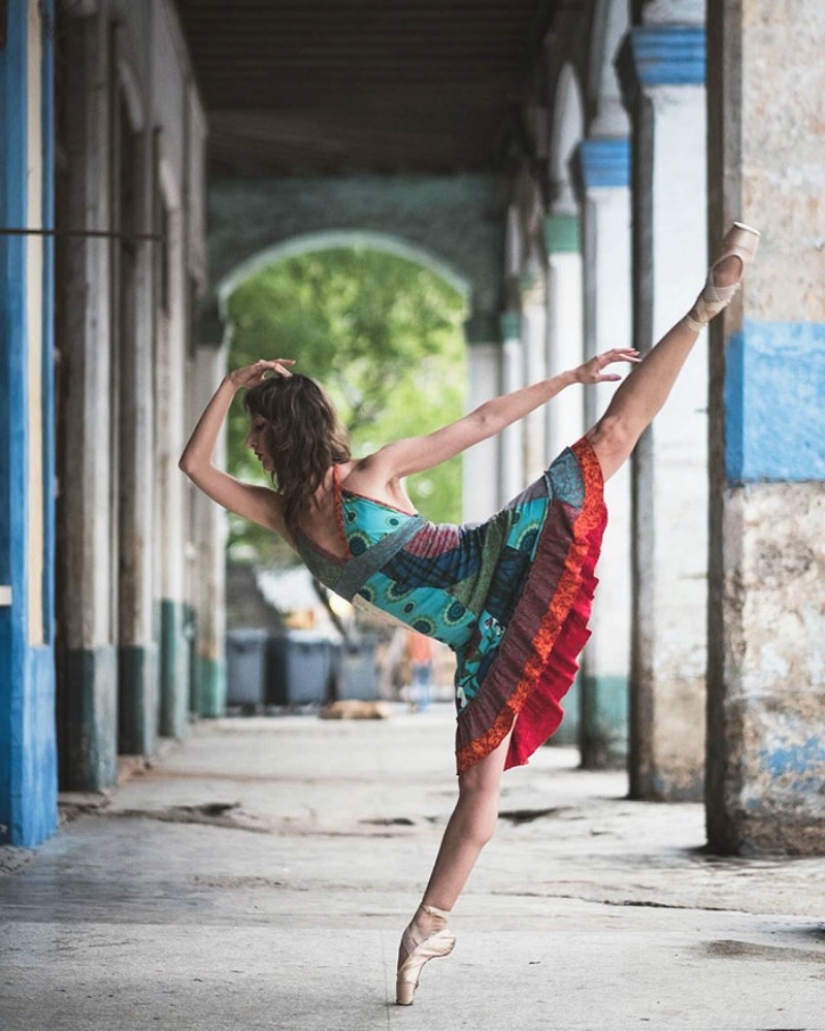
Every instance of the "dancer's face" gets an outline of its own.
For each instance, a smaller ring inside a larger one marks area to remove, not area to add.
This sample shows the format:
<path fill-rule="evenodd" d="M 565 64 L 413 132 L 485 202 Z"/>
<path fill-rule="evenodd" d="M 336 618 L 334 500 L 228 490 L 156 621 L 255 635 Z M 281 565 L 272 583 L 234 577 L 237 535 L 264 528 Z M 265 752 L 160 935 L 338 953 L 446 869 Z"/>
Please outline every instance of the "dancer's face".
<path fill-rule="evenodd" d="M 265 470 L 270 473 L 272 472 L 274 467 L 272 462 L 272 458 L 267 449 L 265 439 L 266 424 L 264 420 L 257 416 L 253 416 L 251 420 L 250 431 L 246 440 L 246 445 L 253 451 Z"/>

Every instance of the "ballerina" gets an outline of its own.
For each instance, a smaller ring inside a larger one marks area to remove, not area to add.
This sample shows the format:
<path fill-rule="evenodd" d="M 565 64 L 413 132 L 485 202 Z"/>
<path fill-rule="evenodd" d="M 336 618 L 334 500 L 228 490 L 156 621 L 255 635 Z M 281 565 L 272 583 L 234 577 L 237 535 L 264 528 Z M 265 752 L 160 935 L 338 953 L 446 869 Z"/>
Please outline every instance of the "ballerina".
<path fill-rule="evenodd" d="M 576 674 L 578 656 L 589 635 L 587 627 L 596 582 L 594 572 L 606 519 L 602 485 L 619 469 L 665 401 L 702 328 L 731 301 L 757 251 L 759 232 L 736 222 L 725 236 L 705 285 L 690 311 L 643 357 L 634 349 L 612 349 L 570 370 L 486 402 L 469 415 L 426 436 L 396 441 L 361 459 L 352 459 L 348 438 L 326 393 L 314 380 L 292 372 L 293 359 L 263 360 L 228 374 L 205 409 L 180 460 L 180 468 L 216 503 L 283 536 L 320 581 L 346 599 L 447 643 L 456 654 L 457 758 L 459 793 L 419 907 L 402 936 L 398 959 L 396 997 L 399 1005 L 412 1004 L 422 968 L 430 959 L 449 955 L 455 944 L 448 917 L 497 821 L 500 780 L 505 769 L 523 763 L 555 731 L 562 719 L 561 701 Z M 406 476 L 432 468 L 526 416 L 572 385 L 619 381 L 615 363 L 635 366 L 617 389 L 605 413 L 581 439 L 552 462 L 544 475 L 483 525 L 461 527 L 432 525 L 416 512 L 402 484 Z M 242 388 L 251 423 L 247 442 L 272 478 L 276 489 L 242 483 L 213 465 L 212 456 L 233 397 Z"/>

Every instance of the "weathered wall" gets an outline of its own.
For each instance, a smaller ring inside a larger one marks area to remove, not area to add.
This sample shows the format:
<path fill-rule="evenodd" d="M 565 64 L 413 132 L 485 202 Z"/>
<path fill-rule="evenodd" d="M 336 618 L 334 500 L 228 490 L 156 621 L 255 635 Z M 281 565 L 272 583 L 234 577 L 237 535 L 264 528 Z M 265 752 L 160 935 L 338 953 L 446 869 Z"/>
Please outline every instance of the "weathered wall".
<path fill-rule="evenodd" d="M 203 245 L 191 223 L 203 227 L 202 213 L 192 219 L 192 207 L 202 201 L 203 120 L 174 6 L 165 0 L 137 4 L 108 0 L 102 3 L 61 7 L 60 143 L 64 157 L 59 182 L 58 225 L 65 231 L 112 229 L 114 240 L 70 237 L 59 254 L 59 329 L 62 351 L 59 415 L 60 532 L 58 557 L 60 638 L 58 715 L 62 782 L 67 788 L 100 789 L 117 779 L 117 753 L 152 754 L 159 733 L 178 736 L 185 732 L 190 701 L 190 649 L 185 630 L 189 604 L 185 559 L 188 527 L 183 477 L 176 468 L 189 418 L 185 404 L 190 358 L 190 302 L 203 282 Z M 160 239 L 150 242 L 136 236 L 154 231 Z"/>
<path fill-rule="evenodd" d="M 762 848 L 798 853 L 825 851 L 825 629 L 823 519 L 825 512 L 825 309 L 821 285 L 825 276 L 825 254 L 819 229 L 823 223 L 825 76 L 821 55 L 825 44 L 825 9 L 813 0 L 768 5 L 748 0 L 740 5 L 722 5 L 709 11 L 709 62 L 724 100 L 711 115 L 711 200 L 718 218 L 739 217 L 763 230 L 760 253 L 739 301 L 715 331 L 713 358 L 717 386 L 711 397 L 712 445 L 710 676 L 707 808 L 710 844 L 721 851 L 744 852 Z"/>

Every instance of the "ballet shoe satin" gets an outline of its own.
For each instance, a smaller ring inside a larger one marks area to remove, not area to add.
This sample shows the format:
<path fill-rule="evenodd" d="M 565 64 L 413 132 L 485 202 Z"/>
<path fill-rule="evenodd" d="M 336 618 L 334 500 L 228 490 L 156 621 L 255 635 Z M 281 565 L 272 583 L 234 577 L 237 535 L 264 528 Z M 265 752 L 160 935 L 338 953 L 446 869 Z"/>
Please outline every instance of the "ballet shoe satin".
<path fill-rule="evenodd" d="M 698 332 L 728 305 L 740 288 L 747 268 L 754 259 L 759 245 L 760 235 L 759 231 L 740 222 L 734 222 L 723 239 L 718 256 L 710 268 L 705 285 L 690 312 L 684 318 L 684 323 L 693 330 Z M 738 257 L 742 265 L 737 281 L 727 286 L 717 286 L 714 280 L 714 271 L 726 258 Z"/>
<path fill-rule="evenodd" d="M 455 945 L 455 937 L 446 926 L 429 936 L 425 936 L 417 926 L 414 919 L 403 933 L 402 940 L 402 947 L 407 953 L 406 958 L 397 971 L 396 992 L 396 1005 L 408 1006 L 412 1004 L 423 966 L 431 959 L 450 955 Z M 449 912 L 427 905 L 422 905 L 420 909 L 429 914 L 447 919 Z"/>

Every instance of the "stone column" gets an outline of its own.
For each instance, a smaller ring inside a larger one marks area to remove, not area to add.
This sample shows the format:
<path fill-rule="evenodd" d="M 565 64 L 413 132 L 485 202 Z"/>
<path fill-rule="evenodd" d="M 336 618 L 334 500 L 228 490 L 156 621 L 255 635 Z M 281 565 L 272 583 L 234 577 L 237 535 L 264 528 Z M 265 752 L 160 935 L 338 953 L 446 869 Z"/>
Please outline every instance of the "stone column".
<path fill-rule="evenodd" d="M 56 335 L 61 357 L 58 373 L 57 464 L 59 491 L 57 523 L 58 573 L 57 599 L 58 753 L 62 789 L 94 791 L 114 785 L 117 775 L 117 714 L 116 581 L 112 567 L 116 560 L 113 500 L 113 440 L 115 401 L 112 388 L 111 341 L 111 249 L 107 240 L 73 237 L 59 240 L 57 264 L 58 326 Z M 104 17 L 97 15 L 64 18 L 62 90 L 67 98 L 61 143 L 65 149 L 65 170 L 58 179 L 57 227 L 95 230 L 111 225 L 109 146 L 110 91 L 100 86 L 109 76 L 109 33 Z"/>
<path fill-rule="evenodd" d="M 579 365 L 583 357 L 582 300 L 582 271 L 579 218 L 574 214 L 553 214 L 545 219 L 545 244 L 548 261 L 547 320 L 547 372 L 551 375 Z M 545 464 L 581 436 L 584 428 L 582 392 L 574 386 L 556 396 L 545 409 L 547 447 Z M 565 697 L 565 718 L 552 740 L 559 745 L 575 745 L 579 743 L 581 720 L 581 674 L 579 674 Z"/>
<path fill-rule="evenodd" d="M 463 472 L 463 521 L 478 522 L 487 518 L 497 510 L 499 497 L 499 445 L 495 437 L 476 445 L 464 453 Z M 468 391 L 467 408 L 471 410 L 501 392 L 500 378 L 501 346 L 498 342 L 468 342 Z"/>
<path fill-rule="evenodd" d="M 577 214 L 551 214 L 545 221 L 545 242 L 549 266 L 547 301 L 548 310 L 547 355 L 547 368 L 550 375 L 572 368 L 581 363 L 583 357 L 582 292 L 582 271 L 579 218 Z M 584 429 L 582 394 L 576 389 L 568 389 L 557 396 L 546 408 L 548 451 L 547 457 L 551 458 L 580 437 Z"/>
<path fill-rule="evenodd" d="M 195 710 L 200 716 L 215 717 L 224 714 L 226 703 L 225 628 L 226 512 L 190 484 L 191 523 L 191 542 L 188 550 L 192 557 L 191 583 L 193 592 L 192 599 L 196 614 L 196 664 L 194 693 Z M 226 347 L 198 346 L 192 371 L 192 408 L 190 421 L 193 425 L 219 384 L 226 370 Z M 225 450 L 221 443 L 219 454 Z"/>
<path fill-rule="evenodd" d="M 519 421 L 506 428 L 500 436 L 500 483 L 498 508 L 502 507 L 526 486 L 523 457 L 524 452 L 523 423 Z M 502 351 L 501 356 L 501 392 L 508 393 L 524 386 L 524 361 L 522 356 L 521 319 L 519 312 L 506 312 L 501 318 Z"/>
<path fill-rule="evenodd" d="M 633 461 L 634 583 L 631 715 L 631 796 L 638 798 L 670 800 L 701 798 L 703 769 L 707 607 L 707 368 L 706 337 L 703 333 L 665 408 L 638 444 Z M 704 277 L 706 265 L 706 146 L 704 33 L 701 26 L 653 24 L 632 29 L 621 50 L 619 68 L 632 125 L 634 338 L 640 350 L 646 352 L 688 308 Z M 666 6 L 671 16 L 680 5 L 653 4 L 652 14 Z"/>
<path fill-rule="evenodd" d="M 546 287 L 543 271 L 536 268 L 521 276 L 521 323 L 523 382 L 527 384 L 539 382 L 547 377 L 547 310 Z M 525 477 L 528 484 L 542 475 L 548 464 L 546 418 L 545 412 L 540 409 L 528 415 L 523 421 L 522 432 Z"/>
<path fill-rule="evenodd" d="M 600 583 L 595 600 L 591 626 L 593 634 L 582 655 L 582 724 L 580 734 L 582 764 L 586 769 L 623 766 L 627 758 L 628 709 L 631 619 L 630 554 L 631 526 L 629 465 L 625 465 L 607 484 L 605 492 L 609 518 L 598 568 Z M 583 216 L 584 350 L 586 358 L 615 347 L 632 347 L 631 306 L 631 243 L 630 239 L 629 146 L 627 138 L 601 137 L 582 142 L 577 155 L 578 179 Z M 615 391 L 615 384 L 605 384 L 586 389 L 584 403 L 586 426 L 592 426 L 604 412 Z"/>
<path fill-rule="evenodd" d="M 747 854 L 763 848 L 793 854 L 825 854 L 825 545 L 825 309 L 822 286 L 825 276 L 822 112 L 825 83 L 825 8 L 815 0 L 778 7 L 747 1 L 708 6 L 708 34 L 711 224 L 719 229 L 735 217 L 762 229 L 762 248 L 740 296 L 712 326 L 710 610 L 708 736 L 706 802 L 709 843 L 715 851 Z"/>
<path fill-rule="evenodd" d="M 112 157 L 114 164 L 113 225 L 125 237 L 112 246 L 115 321 L 112 328 L 118 355 L 118 563 L 118 751 L 124 754 L 152 755 L 156 747 L 158 722 L 158 659 L 153 622 L 154 588 L 152 562 L 155 534 L 153 488 L 154 427 L 154 242 L 132 240 L 133 233 L 151 233 L 153 213 L 152 127 L 147 124 L 145 101 L 128 107 L 113 120 Z M 120 27 L 114 35 L 115 59 L 119 68 L 129 52 Z"/>
<path fill-rule="evenodd" d="M 161 303 L 158 311 L 155 475 L 157 498 L 156 518 L 158 522 L 157 555 L 160 565 L 156 575 L 160 590 L 159 637 L 160 735 L 182 738 L 188 726 L 189 696 L 189 643 L 186 624 L 186 564 L 185 480 L 177 465 L 186 439 L 185 418 L 187 351 L 186 326 L 186 279 L 183 246 L 184 222 L 179 171 L 169 156 L 165 155 L 162 136 L 160 151 L 160 173 L 162 216 L 166 254 L 161 270 Z"/>

